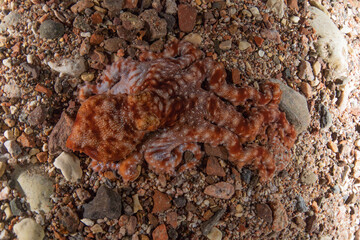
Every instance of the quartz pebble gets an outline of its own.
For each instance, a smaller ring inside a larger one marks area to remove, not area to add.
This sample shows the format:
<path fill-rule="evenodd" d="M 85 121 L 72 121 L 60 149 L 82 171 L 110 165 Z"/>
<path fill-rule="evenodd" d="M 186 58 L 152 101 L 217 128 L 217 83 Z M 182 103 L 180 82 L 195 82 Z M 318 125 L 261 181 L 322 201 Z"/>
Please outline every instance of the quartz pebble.
<path fill-rule="evenodd" d="M 234 186 L 232 184 L 224 182 L 220 182 L 213 185 L 207 186 L 204 191 L 204 193 L 208 195 L 216 198 L 225 199 L 230 199 L 235 192 Z"/>
<path fill-rule="evenodd" d="M 249 42 L 245 41 L 240 41 L 238 45 L 240 51 L 241 50 L 242 51 L 247 49 L 252 46 L 251 45 Z"/>
<path fill-rule="evenodd" d="M 73 58 L 66 58 L 56 62 L 49 62 L 48 64 L 51 69 L 60 73 L 60 74 L 64 74 L 76 77 L 80 76 L 82 73 L 86 71 L 86 67 L 84 58 L 82 57 L 77 57 Z"/>
<path fill-rule="evenodd" d="M 222 232 L 218 229 L 219 228 L 213 227 L 210 232 L 207 236 L 208 239 L 211 240 L 221 240 L 222 238 Z"/>
<path fill-rule="evenodd" d="M 230 50 L 231 48 L 231 40 L 228 40 L 224 41 L 219 44 L 219 48 L 222 50 L 227 51 L 225 50 Z"/>
<path fill-rule="evenodd" d="M 72 154 L 67 153 L 63 152 L 55 159 L 54 166 L 59 169 L 60 169 L 62 173 L 67 181 L 75 182 L 80 179 L 81 179 L 82 175 L 82 170 L 80 166 L 80 161 L 77 157 Z"/>
<path fill-rule="evenodd" d="M 27 218 L 23 219 L 14 225 L 14 231 L 18 238 L 18 240 L 42 240 L 45 236 L 43 228 L 34 220 L 31 218 Z"/>
<path fill-rule="evenodd" d="M 195 45 L 195 46 L 199 46 L 202 42 L 203 40 L 200 34 L 196 33 L 190 33 L 184 37 L 183 40 L 187 41 Z"/>
<path fill-rule="evenodd" d="M 328 147 L 335 153 L 339 152 L 338 151 L 338 147 L 333 141 L 329 141 L 328 143 Z"/>
<path fill-rule="evenodd" d="M 302 61 L 299 68 L 299 71 L 298 75 L 300 79 L 312 81 L 314 80 L 314 77 L 311 65 L 308 61 Z"/>
<path fill-rule="evenodd" d="M 5 142 L 4 145 L 7 150 L 13 157 L 17 157 L 21 154 L 22 150 L 18 144 L 17 145 L 16 141 L 12 140 L 9 140 Z"/>

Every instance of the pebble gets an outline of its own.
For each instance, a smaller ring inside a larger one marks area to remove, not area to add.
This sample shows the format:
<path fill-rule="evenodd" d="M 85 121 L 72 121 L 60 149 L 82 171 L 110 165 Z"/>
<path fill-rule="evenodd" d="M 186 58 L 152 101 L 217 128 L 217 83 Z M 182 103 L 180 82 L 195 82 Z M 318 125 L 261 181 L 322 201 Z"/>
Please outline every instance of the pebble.
<path fill-rule="evenodd" d="M 20 98 L 22 95 L 22 89 L 17 85 L 15 81 L 11 80 L 10 79 L 9 83 L 5 84 L 3 90 L 7 97 L 12 98 Z"/>
<path fill-rule="evenodd" d="M 300 79 L 305 80 L 313 81 L 315 79 L 314 76 L 311 65 L 308 61 L 302 61 L 299 68 L 299 72 L 298 75 Z"/>
<path fill-rule="evenodd" d="M 186 41 L 187 41 L 191 43 L 196 46 L 199 46 L 202 42 L 203 40 L 200 34 L 196 33 L 190 33 L 184 37 L 183 40 Z"/>
<path fill-rule="evenodd" d="M 279 232 L 287 227 L 288 223 L 289 223 L 287 214 L 285 209 L 282 203 L 278 200 L 272 203 L 271 202 L 271 206 L 273 214 L 273 221 L 272 230 L 276 232 Z"/>
<path fill-rule="evenodd" d="M 8 199 L 8 197 L 10 193 L 10 188 L 6 186 L 6 187 L 3 188 L 0 193 L 0 201 Z"/>
<path fill-rule="evenodd" d="M 242 9 L 242 14 L 246 17 L 251 18 L 252 16 L 252 14 L 249 10 L 245 9 L 243 11 Z"/>
<path fill-rule="evenodd" d="M 284 11 L 285 5 L 283 0 L 268 0 L 266 4 L 266 7 L 272 11 L 276 14 L 277 14 L 279 18 L 282 18 L 284 14 Z"/>
<path fill-rule="evenodd" d="M 355 140 L 354 145 L 359 148 L 360 148 L 360 139 L 356 139 L 358 140 Z"/>
<path fill-rule="evenodd" d="M 39 105 L 33 111 L 32 110 L 28 116 L 27 120 L 31 127 L 32 126 L 37 126 L 43 123 L 46 117 L 47 113 L 47 111 L 44 106 L 40 105 Z"/>
<path fill-rule="evenodd" d="M 153 208 L 152 213 L 156 213 L 163 212 L 171 208 L 171 200 L 168 195 L 157 190 L 155 190 L 154 194 L 152 198 L 153 198 L 153 204 L 154 204 Z"/>
<path fill-rule="evenodd" d="M 88 72 L 83 73 L 81 75 L 81 79 L 86 82 L 89 82 L 93 80 L 95 76 L 94 73 Z"/>
<path fill-rule="evenodd" d="M 139 200 L 139 198 L 138 194 L 136 194 L 132 196 L 133 202 L 133 212 L 136 213 L 139 211 L 142 211 L 143 209 L 143 208 Z"/>
<path fill-rule="evenodd" d="M 178 216 L 176 212 L 177 211 L 169 211 L 171 212 L 167 212 L 166 217 L 166 222 L 175 229 L 177 228 L 178 224 L 177 218 Z"/>
<path fill-rule="evenodd" d="M 18 13 L 14 11 L 12 11 L 3 18 L 1 23 L 0 26 L 0 31 L 2 32 L 6 30 L 10 27 L 12 26 L 16 26 L 20 21 L 21 19 L 21 15 Z"/>
<path fill-rule="evenodd" d="M 278 83 L 282 92 L 282 96 L 281 101 L 279 105 L 280 109 L 286 113 L 287 120 L 293 125 L 295 129 L 298 134 L 306 130 L 310 123 L 311 117 L 307 106 L 307 102 L 305 97 L 299 93 L 284 84 L 279 80 L 275 79 L 271 79 L 272 82 Z"/>
<path fill-rule="evenodd" d="M 88 0 L 81 0 L 79 1 L 75 4 L 73 6 L 72 5 L 70 9 L 73 13 L 77 13 L 82 12 L 86 9 L 90 8 L 94 6 L 94 3 L 92 1 Z"/>
<path fill-rule="evenodd" d="M 325 130 L 329 128 L 332 124 L 332 116 L 331 114 L 325 105 L 321 104 L 320 105 L 320 112 L 319 110 L 320 116 L 320 127 Z"/>
<path fill-rule="evenodd" d="M 195 26 L 197 13 L 197 10 L 193 7 L 189 5 L 185 4 L 180 4 L 178 7 L 178 22 L 180 30 L 184 32 L 191 32 Z"/>
<path fill-rule="evenodd" d="M 26 209 L 23 207 L 21 202 L 19 198 L 14 198 L 14 199 L 10 201 L 10 207 L 12 212 L 15 216 L 19 216 L 23 213 L 26 212 Z"/>
<path fill-rule="evenodd" d="M 116 52 L 121 48 L 126 46 L 126 44 L 125 40 L 117 37 L 113 37 L 115 38 L 111 38 L 104 41 L 104 46 L 105 50 L 109 51 L 110 52 Z"/>
<path fill-rule="evenodd" d="M 91 232 L 95 234 L 100 233 L 104 233 L 104 231 L 100 225 L 98 224 L 93 225 L 91 228 L 90 227 Z"/>
<path fill-rule="evenodd" d="M 224 177 L 226 176 L 226 174 L 224 170 L 221 166 L 216 158 L 217 157 L 210 156 L 209 158 L 208 156 L 206 168 L 205 170 L 207 175 L 210 175 Z"/>
<path fill-rule="evenodd" d="M 94 225 L 96 223 L 90 219 L 84 218 L 83 219 L 79 220 L 87 226 L 91 226 L 90 227 Z"/>
<path fill-rule="evenodd" d="M 102 6 L 109 10 L 109 12 L 115 13 L 115 14 L 119 12 L 119 11 L 123 9 L 124 5 L 124 0 L 104 0 Z"/>
<path fill-rule="evenodd" d="M 152 236 L 153 240 L 168 240 L 168 236 L 167 231 L 165 224 L 162 224 L 160 225 L 153 231 Z"/>
<path fill-rule="evenodd" d="M 77 77 L 81 75 L 82 73 L 86 71 L 85 59 L 82 57 L 76 57 L 74 58 L 68 58 L 55 62 L 48 62 L 49 67 L 53 70 L 62 74 L 71 75 L 69 76 Z"/>
<path fill-rule="evenodd" d="M 176 14 L 177 12 L 177 5 L 175 0 L 166 0 L 165 4 L 166 10 L 164 11 L 168 14 Z"/>
<path fill-rule="evenodd" d="M 54 166 L 59 169 L 60 169 L 66 180 L 71 182 L 75 182 L 80 179 L 81 179 L 82 175 L 82 170 L 80 166 L 80 160 L 74 155 L 69 153 L 63 152 L 55 159 L 54 164 Z"/>
<path fill-rule="evenodd" d="M 3 65 L 10 69 L 12 68 L 12 63 L 11 58 L 7 58 L 3 60 L 2 63 Z"/>
<path fill-rule="evenodd" d="M 58 38 L 63 36 L 65 32 L 65 29 L 62 23 L 56 22 L 52 20 L 44 20 L 46 21 L 42 22 L 39 29 L 41 38 L 52 39 Z"/>
<path fill-rule="evenodd" d="M 264 220 L 268 223 L 271 224 L 273 220 L 272 214 L 273 215 L 271 208 L 266 204 L 256 204 L 255 208 L 256 214 L 256 215 Z"/>
<path fill-rule="evenodd" d="M 10 127 L 10 128 L 15 126 L 15 121 L 14 120 L 10 118 L 6 118 L 4 121 L 5 124 L 9 127 Z"/>
<path fill-rule="evenodd" d="M 6 130 L 4 133 L 4 137 L 9 140 L 15 140 L 15 138 L 14 134 L 12 130 Z"/>
<path fill-rule="evenodd" d="M 166 36 L 167 32 L 167 24 L 166 20 L 159 17 L 158 14 L 155 9 L 149 9 L 151 10 L 146 10 L 142 13 L 141 13 L 139 17 L 147 23 L 149 28 L 150 34 L 150 40 L 152 41 Z"/>
<path fill-rule="evenodd" d="M 330 149 L 335 153 L 339 152 L 338 151 L 338 147 L 333 141 L 329 141 L 327 145 L 328 145 L 329 149 Z"/>
<path fill-rule="evenodd" d="M 137 32 L 144 27 L 144 21 L 137 16 L 129 12 L 124 12 L 120 14 L 120 19 L 122 22 L 122 26 L 126 29 L 130 31 L 134 31 Z"/>
<path fill-rule="evenodd" d="M 302 196 L 298 195 L 297 198 L 297 202 L 296 207 L 297 205 L 297 210 L 300 212 L 307 212 L 309 210 Z"/>
<path fill-rule="evenodd" d="M 249 42 L 245 41 L 240 41 L 238 45 L 240 51 L 241 50 L 242 51 L 247 49 L 252 46 L 251 45 Z"/>
<path fill-rule="evenodd" d="M 84 202 L 91 198 L 91 194 L 86 190 L 82 188 L 77 188 L 75 192 L 77 196 L 81 202 Z"/>
<path fill-rule="evenodd" d="M 298 23 L 300 21 L 300 17 L 296 16 L 291 16 L 290 19 L 293 23 Z"/>
<path fill-rule="evenodd" d="M 116 219 L 120 217 L 122 208 L 121 198 L 120 194 L 113 190 L 108 188 L 103 185 L 101 185 L 98 190 L 95 197 L 92 201 L 87 204 L 83 204 L 84 211 L 84 215 L 83 213 L 84 218 L 93 219 L 101 219 L 106 217 L 110 219 Z"/>
<path fill-rule="evenodd" d="M 235 192 L 234 186 L 232 184 L 225 182 L 220 182 L 213 185 L 208 186 L 205 188 L 204 193 L 210 196 L 221 199 L 230 199 L 233 195 Z"/>
<path fill-rule="evenodd" d="M 299 10 L 298 4 L 298 0 L 288 0 L 287 2 L 287 6 L 291 9 L 297 11 Z"/>
<path fill-rule="evenodd" d="M 6 162 L 0 161 L 0 176 L 1 178 L 4 174 L 6 170 L 7 166 Z"/>
<path fill-rule="evenodd" d="M 70 134 L 74 120 L 66 111 L 63 111 L 61 115 L 60 119 L 56 124 L 48 138 L 48 149 L 50 154 L 53 155 L 61 153 L 63 151 L 69 151 L 69 150 L 66 146 L 66 141 L 68 137 Z"/>
<path fill-rule="evenodd" d="M 43 228 L 34 220 L 31 218 L 26 218 L 24 219 L 23 219 L 19 222 L 15 224 L 13 228 L 15 233 L 17 236 L 18 240 L 42 240 L 45 236 Z"/>
<path fill-rule="evenodd" d="M 310 185 L 314 184 L 317 180 L 318 178 L 317 174 L 313 173 L 315 172 L 308 171 L 304 171 L 301 176 L 300 180 L 303 184 Z"/>
<path fill-rule="evenodd" d="M 202 234 L 206 236 L 210 233 L 212 228 L 220 221 L 221 217 L 225 214 L 226 210 L 226 208 L 221 208 L 223 209 L 218 210 L 211 218 L 203 223 L 202 222 L 201 228 Z"/>
<path fill-rule="evenodd" d="M 306 218 L 306 226 L 305 228 L 306 232 L 311 233 L 315 230 L 315 226 L 317 221 L 317 219 L 316 215 L 312 215 L 314 216 L 310 216 Z"/>
<path fill-rule="evenodd" d="M 319 61 L 316 61 L 313 65 L 313 67 L 312 65 L 314 75 L 316 76 L 320 73 L 321 69 L 321 65 Z"/>
<path fill-rule="evenodd" d="M 9 140 L 5 142 L 4 145 L 8 152 L 9 153 L 14 157 L 16 158 L 17 157 L 22 153 L 22 150 L 15 140 Z"/>
<path fill-rule="evenodd" d="M 262 57 L 264 56 L 265 52 L 263 50 L 259 50 L 258 53 L 259 56 Z"/>
<path fill-rule="evenodd" d="M 224 41 L 219 44 L 219 48 L 222 50 L 227 51 L 225 50 L 230 50 L 232 45 L 232 44 L 231 40 L 227 40 L 225 41 Z"/>
<path fill-rule="evenodd" d="M 306 97 L 307 98 L 311 98 L 313 94 L 312 89 L 312 88 L 309 83 L 305 82 L 302 82 L 300 88 L 302 92 L 303 92 Z"/>
<path fill-rule="evenodd" d="M 260 13 L 258 8 L 256 7 L 250 7 L 249 11 L 250 9 L 250 11 L 257 21 L 261 21 L 262 19 L 262 17 Z"/>
<path fill-rule="evenodd" d="M 50 198 L 54 191 L 53 183 L 46 174 L 39 168 L 32 167 L 34 168 L 25 169 L 20 173 L 16 180 L 24 193 L 25 193 L 26 199 L 30 206 L 30 211 L 43 211 L 46 213 L 50 212 L 52 205 Z"/>
<path fill-rule="evenodd" d="M 175 205 L 177 208 L 181 208 L 185 207 L 187 202 L 185 197 L 181 196 L 178 197 L 173 200 Z"/>
<path fill-rule="evenodd" d="M 222 238 L 222 233 L 218 228 L 214 227 L 213 227 L 208 235 L 206 235 L 209 240 L 221 240 Z"/>
<path fill-rule="evenodd" d="M 258 47 L 261 47 L 264 41 L 264 39 L 258 36 L 255 36 L 254 39 L 254 41 Z"/>

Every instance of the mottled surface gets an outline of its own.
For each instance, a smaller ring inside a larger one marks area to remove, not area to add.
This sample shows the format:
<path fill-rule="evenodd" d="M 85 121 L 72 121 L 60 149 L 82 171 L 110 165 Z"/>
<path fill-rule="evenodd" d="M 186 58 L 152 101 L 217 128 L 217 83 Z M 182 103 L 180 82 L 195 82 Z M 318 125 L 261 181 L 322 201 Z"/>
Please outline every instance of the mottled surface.
<path fill-rule="evenodd" d="M 260 171 L 261 180 L 266 180 L 273 175 L 274 171 L 284 169 L 289 157 L 289 150 L 293 145 L 296 135 L 294 128 L 287 121 L 284 113 L 279 110 L 278 106 L 281 96 L 281 91 L 277 84 L 268 82 L 261 85 L 259 91 L 252 87 L 244 85 L 239 87 L 227 84 L 225 70 L 223 65 L 208 58 L 204 58 L 204 54 L 189 43 L 174 41 L 161 53 L 143 52 L 138 61 L 129 58 L 120 60 L 107 68 L 99 85 L 87 85 L 81 88 L 79 96 L 83 102 L 80 108 L 71 133 L 67 141 L 67 147 L 75 151 L 82 151 L 93 159 L 92 167 L 96 170 L 117 169 L 124 180 L 131 180 L 138 175 L 136 167 L 144 158 L 151 169 L 157 173 L 174 174 L 196 166 L 203 156 L 198 143 L 207 143 L 213 146 L 224 145 L 229 154 L 229 160 L 239 168 L 249 164 Z M 194 153 L 194 159 L 181 165 L 183 153 L 187 150 Z"/>

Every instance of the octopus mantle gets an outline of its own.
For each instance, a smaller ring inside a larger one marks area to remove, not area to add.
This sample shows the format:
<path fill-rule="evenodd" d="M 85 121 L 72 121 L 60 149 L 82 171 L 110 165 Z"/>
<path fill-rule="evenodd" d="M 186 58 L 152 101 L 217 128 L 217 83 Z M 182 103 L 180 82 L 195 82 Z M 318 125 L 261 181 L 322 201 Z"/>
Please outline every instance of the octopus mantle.
<path fill-rule="evenodd" d="M 82 102 L 70 135 L 67 140 L 66 146 L 75 151 L 83 152 L 93 159 L 91 165 L 95 171 L 117 170 L 125 181 L 133 180 L 138 176 L 137 167 L 145 159 L 151 169 L 157 173 L 175 174 L 194 167 L 199 164 L 203 155 L 199 143 L 207 143 L 213 146 L 224 145 L 228 152 L 228 160 L 240 169 L 245 165 L 249 165 L 258 170 L 261 180 L 268 180 L 276 171 L 284 168 L 289 159 L 289 151 L 294 143 L 296 136 L 295 130 L 287 121 L 284 113 L 279 110 L 278 106 L 281 96 L 281 91 L 277 84 L 268 82 L 261 85 L 259 90 L 246 85 L 238 87 L 226 83 L 226 73 L 223 65 L 209 58 L 204 58 L 204 53 L 187 42 L 174 41 L 166 47 L 162 53 L 142 52 L 138 61 L 128 58 L 123 58 L 109 66 L 102 77 L 102 82 L 97 85 L 88 84 L 80 89 L 79 97 Z M 183 163 L 182 155 L 186 151 L 191 151 L 194 155 L 193 160 Z"/>

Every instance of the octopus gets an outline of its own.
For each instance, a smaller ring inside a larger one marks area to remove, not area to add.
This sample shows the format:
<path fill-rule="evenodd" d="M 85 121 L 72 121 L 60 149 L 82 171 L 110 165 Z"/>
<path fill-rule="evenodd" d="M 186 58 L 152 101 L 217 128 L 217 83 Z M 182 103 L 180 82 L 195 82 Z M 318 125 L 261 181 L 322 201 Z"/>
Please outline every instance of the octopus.
<path fill-rule="evenodd" d="M 66 145 L 70 150 L 83 152 L 92 159 L 91 166 L 95 171 L 102 172 L 111 170 L 117 171 L 124 181 L 134 181 L 139 175 L 139 166 L 145 161 L 150 169 L 157 174 L 177 174 L 198 166 L 203 158 L 202 144 L 209 144 L 214 147 L 221 145 L 225 147 L 228 153 L 228 160 L 240 170 L 245 165 L 257 170 L 262 181 L 270 180 L 275 172 L 284 169 L 290 159 L 290 151 L 296 139 L 296 133 L 293 126 L 287 120 L 285 114 L 278 109 L 281 98 L 281 90 L 277 84 L 270 82 L 264 82 L 257 88 L 244 84 L 237 86 L 227 82 L 227 76 L 224 65 L 204 55 L 204 53 L 189 42 L 175 40 L 165 46 L 164 52 L 156 53 L 143 50 L 137 60 L 130 58 L 122 58 L 106 68 L 98 84 L 87 84 L 79 90 L 80 107 Z M 190 151 L 193 157 L 185 162 L 183 155 L 185 151 Z"/>

